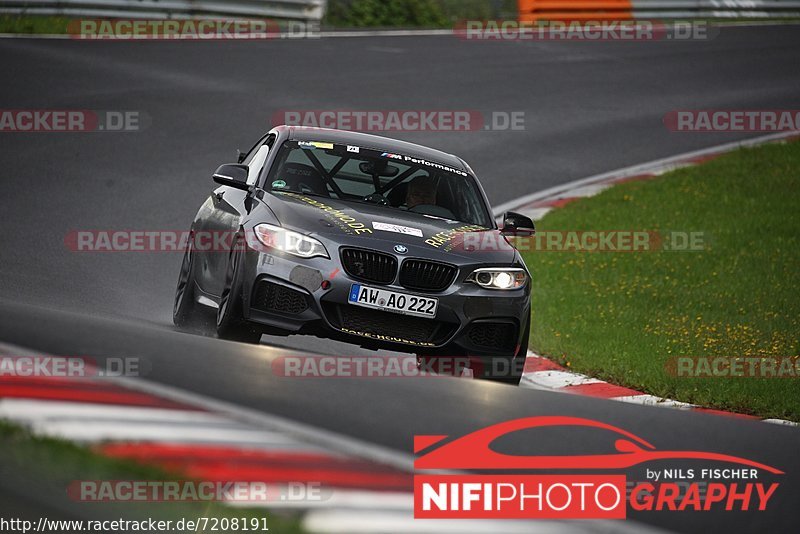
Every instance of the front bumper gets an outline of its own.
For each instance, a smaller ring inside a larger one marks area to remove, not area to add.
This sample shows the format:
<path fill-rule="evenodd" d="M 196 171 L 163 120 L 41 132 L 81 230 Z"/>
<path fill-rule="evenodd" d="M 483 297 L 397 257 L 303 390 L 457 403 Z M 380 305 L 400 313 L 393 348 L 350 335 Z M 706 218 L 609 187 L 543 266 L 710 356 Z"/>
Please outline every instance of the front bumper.
<path fill-rule="evenodd" d="M 481 356 L 514 355 L 527 325 L 530 309 L 530 283 L 518 290 L 506 291 L 487 290 L 463 280 L 474 268 L 460 269 L 455 281 L 444 291 L 435 293 L 414 291 L 395 284 L 373 284 L 348 276 L 340 262 L 338 251 L 332 253 L 332 259 L 322 258 L 302 259 L 277 253 L 250 251 L 245 255 L 244 316 L 248 320 L 263 327 L 270 334 L 308 334 L 337 339 L 372 349 L 386 349 L 404 352 L 451 355 L 455 351 Z M 407 294 L 438 298 L 439 303 L 436 318 L 430 319 L 365 308 L 347 303 L 350 287 L 355 283 L 388 289 Z"/>

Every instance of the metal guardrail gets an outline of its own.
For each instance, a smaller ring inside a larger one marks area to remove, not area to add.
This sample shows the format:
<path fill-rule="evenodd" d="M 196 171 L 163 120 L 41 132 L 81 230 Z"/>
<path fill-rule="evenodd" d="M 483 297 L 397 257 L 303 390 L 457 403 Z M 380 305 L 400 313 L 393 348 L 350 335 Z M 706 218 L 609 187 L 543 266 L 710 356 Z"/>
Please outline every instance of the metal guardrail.
<path fill-rule="evenodd" d="M 0 0 L 0 13 L 35 15 L 54 15 L 84 17 L 143 18 L 163 19 L 168 18 L 224 17 L 283 19 L 310 21 L 318 21 L 322 19 L 327 5 L 327 0 Z"/>
<path fill-rule="evenodd" d="M 800 17 L 800 1 L 796 0 L 518 0 L 520 21 L 553 20 L 606 20 L 692 18 L 775 18 Z"/>

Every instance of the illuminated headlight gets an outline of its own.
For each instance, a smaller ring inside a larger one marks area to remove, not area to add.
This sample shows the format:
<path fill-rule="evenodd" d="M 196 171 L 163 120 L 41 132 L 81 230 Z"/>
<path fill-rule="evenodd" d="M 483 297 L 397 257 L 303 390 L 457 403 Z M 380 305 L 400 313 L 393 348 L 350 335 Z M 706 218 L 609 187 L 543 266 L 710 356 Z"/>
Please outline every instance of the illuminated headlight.
<path fill-rule="evenodd" d="M 524 269 L 518 268 L 481 268 L 476 270 L 468 276 L 466 280 L 477 284 L 485 288 L 490 289 L 509 290 L 524 287 L 527 282 L 528 276 Z"/>
<path fill-rule="evenodd" d="M 322 243 L 315 239 L 280 227 L 268 224 L 259 224 L 254 228 L 256 236 L 260 242 L 269 247 L 297 256 L 304 258 L 320 257 L 329 258 L 327 251 Z"/>

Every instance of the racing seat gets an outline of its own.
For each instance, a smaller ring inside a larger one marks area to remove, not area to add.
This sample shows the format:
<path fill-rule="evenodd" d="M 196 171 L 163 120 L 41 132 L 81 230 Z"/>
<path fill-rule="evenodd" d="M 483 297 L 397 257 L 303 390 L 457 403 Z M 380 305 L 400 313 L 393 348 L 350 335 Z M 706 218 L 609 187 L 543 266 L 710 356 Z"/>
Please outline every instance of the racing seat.
<path fill-rule="evenodd" d="M 329 192 L 325 181 L 319 171 L 313 166 L 297 163 L 286 163 L 281 170 L 279 178 L 286 182 L 285 188 L 291 190 L 303 193 L 311 193 L 330 197 Z"/>

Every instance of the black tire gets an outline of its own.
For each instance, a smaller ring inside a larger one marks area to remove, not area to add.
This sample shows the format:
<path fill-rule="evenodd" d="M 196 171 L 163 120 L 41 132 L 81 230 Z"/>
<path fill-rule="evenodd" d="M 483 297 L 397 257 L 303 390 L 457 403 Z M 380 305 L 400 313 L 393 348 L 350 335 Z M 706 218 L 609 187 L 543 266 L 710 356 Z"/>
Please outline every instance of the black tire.
<path fill-rule="evenodd" d="M 173 311 L 173 323 L 180 328 L 184 328 L 198 326 L 200 322 L 198 315 L 197 304 L 195 300 L 195 288 L 193 258 L 190 247 L 188 243 L 183 257 L 175 297 Z"/>
<path fill-rule="evenodd" d="M 228 340 L 258 344 L 263 334 L 244 319 L 243 312 L 243 297 L 242 260 L 244 252 L 241 250 L 243 241 L 241 235 L 237 235 L 234 241 L 234 245 L 230 253 L 227 267 L 224 287 L 220 299 L 217 315 L 217 334 L 219 338 Z"/>

